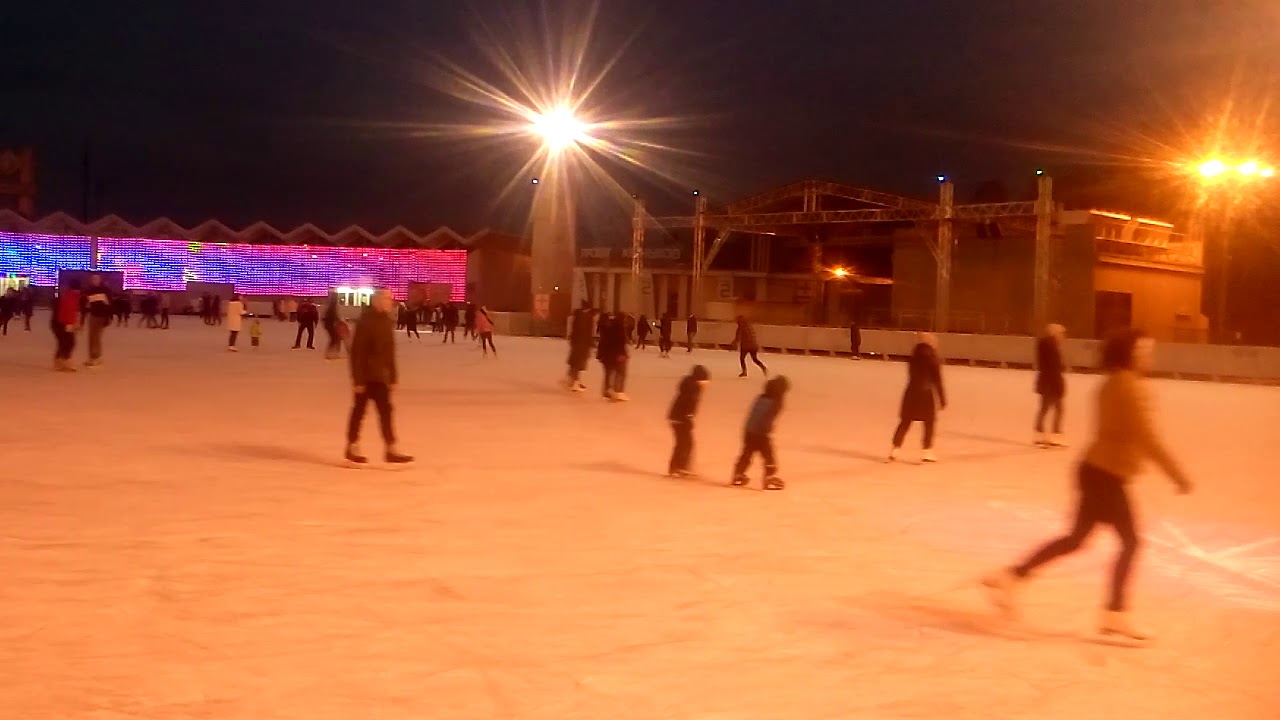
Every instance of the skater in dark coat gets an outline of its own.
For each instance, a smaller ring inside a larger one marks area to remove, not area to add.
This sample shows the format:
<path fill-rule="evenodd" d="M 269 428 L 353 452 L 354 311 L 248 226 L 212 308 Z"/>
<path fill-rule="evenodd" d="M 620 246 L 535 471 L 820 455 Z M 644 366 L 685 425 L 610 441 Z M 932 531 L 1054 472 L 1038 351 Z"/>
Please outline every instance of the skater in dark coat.
<path fill-rule="evenodd" d="M 570 348 L 567 361 L 568 373 L 563 386 L 575 392 L 582 392 L 587 388 L 580 380 L 581 372 L 586 368 L 592 350 L 594 320 L 592 310 L 588 302 L 584 301 L 581 306 L 572 313 L 568 340 Z"/>
<path fill-rule="evenodd" d="M 668 416 L 675 438 L 675 442 L 668 469 L 668 475 L 672 477 L 686 477 L 691 475 L 691 460 L 694 447 L 693 436 L 693 427 L 704 385 L 709 381 L 709 371 L 703 365 L 695 365 L 690 374 L 681 380 L 675 400 L 669 410 Z"/>
<path fill-rule="evenodd" d="M 690 314 L 686 321 L 687 345 L 687 352 L 691 353 L 694 345 L 696 336 L 698 332 L 698 319 L 694 314 Z"/>
<path fill-rule="evenodd" d="M 35 296 L 31 287 L 26 287 L 20 294 L 19 300 L 21 313 L 24 319 L 24 327 L 25 331 L 31 331 L 31 320 L 34 314 L 35 302 Z"/>
<path fill-rule="evenodd" d="M 596 337 L 603 337 L 605 328 L 611 321 L 614 316 L 614 314 L 610 312 L 601 312 L 597 320 L 596 327 Z"/>
<path fill-rule="evenodd" d="M 395 353 L 394 300 L 389 290 L 379 289 L 374 295 L 357 324 L 349 354 L 354 397 L 347 430 L 346 461 L 356 464 L 365 464 L 369 460 L 359 451 L 358 440 L 368 401 L 375 403 L 385 444 L 385 461 L 390 464 L 403 464 L 411 462 L 413 457 L 398 452 L 392 418 L 391 391 L 399 381 Z"/>
<path fill-rule="evenodd" d="M 781 490 L 786 486 L 777 474 L 778 468 L 772 440 L 772 433 L 778 416 L 782 410 L 784 397 L 790 386 L 786 376 L 778 376 L 767 381 L 763 392 L 755 401 L 750 409 L 744 431 L 743 447 L 734 466 L 732 484 L 739 487 L 748 483 L 746 472 L 755 454 L 761 454 L 764 464 L 764 488 L 768 490 Z"/>
<path fill-rule="evenodd" d="M 1062 342 L 1065 336 L 1065 328 L 1057 323 L 1048 326 L 1045 336 L 1038 340 L 1036 362 L 1037 373 L 1035 389 L 1041 400 L 1034 427 L 1036 445 L 1065 446 L 1062 436 L 1063 402 L 1065 394 L 1064 363 L 1062 353 Z M 1044 431 L 1044 422 L 1049 411 L 1053 410 L 1053 434 L 1048 436 Z"/>
<path fill-rule="evenodd" d="M 660 357 L 669 357 L 673 344 L 672 340 L 673 318 L 669 312 L 663 314 L 660 319 L 659 326 L 659 343 Z"/>
<path fill-rule="evenodd" d="M 1147 636 L 1132 626 L 1127 615 L 1126 591 L 1131 566 L 1140 541 L 1126 485 L 1151 460 L 1172 479 L 1180 494 L 1191 492 L 1192 484 L 1160 440 L 1153 421 L 1148 384 L 1144 376 L 1150 367 L 1153 342 L 1135 330 L 1109 338 L 1104 345 L 1102 363 L 1107 375 L 1098 393 L 1096 434 L 1077 470 L 1078 497 L 1073 527 L 1069 533 L 1041 547 L 1020 564 L 984 578 L 983 584 L 990 590 L 993 602 L 1007 613 L 1016 613 L 1015 593 L 1019 585 L 1037 569 L 1080 548 L 1098 523 L 1112 525 L 1122 543 L 1112 571 L 1110 592 L 1099 627 L 1100 634 L 1140 642 Z"/>
<path fill-rule="evenodd" d="M 924 462 L 936 462 L 936 457 L 932 449 L 938 408 L 946 409 L 946 399 L 941 376 L 940 361 L 936 351 L 936 337 L 929 333 L 921 333 L 908 363 L 909 379 L 902 401 L 900 413 L 900 422 L 893 436 L 893 446 L 888 460 L 895 460 L 912 423 L 918 421 L 924 424 Z"/>
<path fill-rule="evenodd" d="M 604 398 L 616 401 L 625 401 L 629 399 L 624 393 L 628 358 L 628 343 L 623 317 L 612 314 L 602 329 L 597 350 L 597 358 L 603 367 L 604 375 L 602 394 Z"/>
<path fill-rule="evenodd" d="M 88 328 L 88 358 L 84 364 L 89 367 L 95 367 L 102 364 L 102 340 L 105 329 L 110 326 L 112 318 L 112 291 L 104 284 L 100 275 L 90 275 L 89 284 L 81 293 L 81 300 L 84 307 L 82 322 L 87 318 Z"/>
<path fill-rule="evenodd" d="M 337 293 L 331 293 L 328 297 L 322 318 L 322 324 L 328 339 L 325 352 L 325 359 L 335 360 L 340 358 L 342 343 L 338 326 L 341 320 Z"/>
<path fill-rule="evenodd" d="M 420 340 L 422 336 L 418 330 L 418 326 L 421 308 L 406 308 L 404 315 L 406 337 L 415 337 Z"/>
<path fill-rule="evenodd" d="M 637 326 L 636 318 L 631 313 L 623 313 L 621 317 L 623 321 L 626 342 L 630 344 L 633 340 Z"/>
<path fill-rule="evenodd" d="M 738 347 L 740 355 L 740 364 L 741 372 L 739 377 L 747 377 L 746 359 L 749 354 L 755 365 L 759 367 L 764 375 L 768 375 L 767 367 L 758 359 L 758 353 L 760 348 L 753 325 L 743 316 L 737 316 L 737 331 L 733 342 Z"/>
<path fill-rule="evenodd" d="M 314 339 L 316 327 L 320 317 L 319 308 L 309 300 L 304 300 L 298 307 L 296 314 L 299 326 L 293 349 L 300 349 L 304 331 L 307 336 L 307 349 L 314 349 Z"/>
<path fill-rule="evenodd" d="M 16 291 L 10 289 L 0 295 L 0 334 L 8 336 L 8 326 L 11 320 L 18 312 L 18 297 Z"/>
<path fill-rule="evenodd" d="M 80 285 L 77 280 L 71 280 L 68 287 L 61 289 L 55 299 L 51 321 L 51 328 L 55 336 L 56 342 L 54 369 L 61 372 L 76 372 L 75 368 L 70 361 L 74 350 L 77 327 L 80 321 L 80 312 L 81 302 Z"/>
<path fill-rule="evenodd" d="M 861 360 L 861 352 L 862 336 L 860 327 L 856 319 L 850 323 L 850 342 L 852 358 L 855 360 Z"/>
<path fill-rule="evenodd" d="M 466 304 L 464 314 L 464 338 L 472 338 L 476 337 L 475 324 L 476 326 L 476 305 L 470 302 Z"/>
<path fill-rule="evenodd" d="M 451 302 L 445 304 L 442 311 L 442 324 L 443 328 L 442 337 L 442 343 L 452 342 L 456 345 L 456 330 L 459 324 L 459 312 L 456 305 Z"/>
<path fill-rule="evenodd" d="M 652 327 L 646 315 L 639 315 L 636 327 L 637 339 L 636 348 L 642 350 L 647 348 L 647 340 L 652 331 Z"/>

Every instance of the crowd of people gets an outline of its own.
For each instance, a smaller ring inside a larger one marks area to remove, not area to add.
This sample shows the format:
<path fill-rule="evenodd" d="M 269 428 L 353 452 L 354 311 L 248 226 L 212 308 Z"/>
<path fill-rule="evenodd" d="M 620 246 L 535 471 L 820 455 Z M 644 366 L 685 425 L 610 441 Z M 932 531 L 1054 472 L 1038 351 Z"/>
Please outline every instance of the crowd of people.
<path fill-rule="evenodd" d="M 1017 591 L 1037 569 L 1079 549 L 1098 524 L 1111 525 L 1121 540 L 1098 630 L 1102 635 L 1128 641 L 1144 642 L 1148 635 L 1130 623 L 1126 592 L 1140 537 L 1127 486 L 1148 459 L 1156 463 L 1184 494 L 1192 489 L 1189 479 L 1160 440 L 1153 421 L 1145 375 L 1149 369 L 1153 342 L 1138 331 L 1128 331 L 1105 340 L 1101 361 L 1106 377 L 1097 396 L 1097 426 L 1076 473 L 1078 490 L 1071 531 L 1035 550 L 1019 563 L 985 576 L 982 581 L 996 607 L 1012 615 L 1017 609 Z M 399 449 L 393 421 L 392 397 L 398 378 L 394 333 L 401 327 L 411 334 L 415 317 L 425 317 L 448 343 L 462 318 L 465 337 L 475 337 L 485 355 L 496 352 L 493 321 L 486 309 L 468 304 L 462 312 L 452 304 L 436 308 L 400 308 L 388 290 L 378 290 L 351 331 L 339 314 L 337 296 L 330 296 L 323 311 L 306 299 L 293 309 L 277 304 L 278 319 L 294 318 L 300 324 L 294 347 L 299 348 L 304 331 L 312 349 L 316 324 L 322 323 L 330 338 L 326 356 L 337 357 L 343 344 L 348 348 L 353 399 L 347 426 L 344 460 L 359 467 L 369 462 L 359 445 L 360 430 L 369 402 L 375 406 L 385 447 L 384 461 L 398 467 L 414 460 Z M 602 397 L 615 402 L 626 402 L 625 386 L 631 349 L 644 350 L 654 329 L 647 317 L 596 311 L 585 304 L 573 312 L 569 326 L 568 373 L 563 385 L 576 393 L 587 389 L 581 377 L 593 350 L 602 367 Z M 741 448 L 730 474 L 731 486 L 748 484 L 747 470 L 757 454 L 762 458 L 764 489 L 783 490 L 773 435 L 792 383 L 784 376 L 772 376 L 758 356 L 760 345 L 750 320 L 739 316 L 734 341 L 739 357 L 740 377 L 746 377 L 748 356 L 767 379 L 762 392 L 752 403 L 743 426 Z M 76 280 L 61 290 L 52 308 L 51 325 L 56 341 L 54 369 L 74 372 L 71 360 L 78 328 L 87 327 L 89 368 L 101 364 L 104 329 L 120 319 L 121 299 L 94 274 L 83 288 Z M 921 332 L 906 364 L 906 383 L 887 461 L 895 461 L 914 422 L 923 425 L 923 461 L 937 462 L 933 448 L 938 414 L 948 406 L 936 336 Z M 1033 422 L 1033 443 L 1043 447 L 1063 447 L 1063 405 L 1067 389 L 1062 325 L 1050 325 L 1036 343 L 1036 393 L 1041 398 Z M 673 446 L 666 472 L 673 477 L 691 477 L 695 440 L 695 422 L 711 370 L 699 363 L 680 381 L 666 417 L 673 431 Z M 226 322 L 229 349 L 234 351 L 247 308 L 240 296 L 232 294 L 218 323 Z M 0 327 L 19 314 L 30 320 L 32 303 L 20 293 L 8 291 L 0 301 Z M 164 298 L 144 299 L 143 314 L 147 327 L 167 325 Z M 673 317 L 665 312 L 657 324 L 659 356 L 670 357 Z M 698 318 L 687 317 L 688 352 L 693 353 Z M 253 317 L 250 333 L 255 347 L 262 333 L 260 319 Z M 861 341 L 860 328 L 851 326 L 851 345 L 856 357 Z M 202 311 L 220 305 L 212 298 L 201 303 Z M 1052 416 L 1051 432 L 1046 432 L 1046 418 Z"/>

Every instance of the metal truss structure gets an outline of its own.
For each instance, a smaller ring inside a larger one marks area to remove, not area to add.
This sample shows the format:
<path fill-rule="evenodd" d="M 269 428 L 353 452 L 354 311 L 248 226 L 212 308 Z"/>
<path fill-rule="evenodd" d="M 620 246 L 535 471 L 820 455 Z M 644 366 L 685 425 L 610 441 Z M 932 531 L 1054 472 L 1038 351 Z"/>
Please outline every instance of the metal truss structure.
<path fill-rule="evenodd" d="M 934 330 L 945 331 L 950 313 L 951 259 L 955 221 L 986 222 L 1019 218 L 1035 220 L 1035 266 L 1034 317 L 1037 326 L 1043 325 L 1048 314 L 1049 244 L 1054 212 L 1051 178 L 1041 175 L 1038 179 L 1038 199 L 1031 201 L 955 205 L 953 184 L 945 181 L 940 184 L 939 202 L 933 203 L 842 184 L 812 180 L 795 183 L 730 204 L 722 213 L 708 213 L 706 198 L 698 196 L 693 216 L 651 217 L 647 220 L 665 228 L 693 228 L 693 297 L 702 299 L 702 279 L 705 271 L 732 233 L 787 235 L 812 226 L 867 223 L 903 222 L 935 226 L 935 240 L 930 244 L 937 263 Z M 646 222 L 642 202 L 637 200 L 633 237 L 633 273 L 638 283 Z M 835 197 L 878 207 L 862 209 L 820 210 L 821 197 Z M 758 212 L 772 204 L 802 198 L 803 210 L 787 212 Z M 715 238 L 709 250 L 704 246 L 708 229 L 715 230 Z"/>

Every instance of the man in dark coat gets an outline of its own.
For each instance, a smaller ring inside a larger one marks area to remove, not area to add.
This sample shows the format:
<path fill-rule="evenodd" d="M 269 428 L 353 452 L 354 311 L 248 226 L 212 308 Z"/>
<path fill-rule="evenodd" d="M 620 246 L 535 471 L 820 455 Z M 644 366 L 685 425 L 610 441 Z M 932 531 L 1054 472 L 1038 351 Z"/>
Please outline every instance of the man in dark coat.
<path fill-rule="evenodd" d="M 1065 394 L 1064 364 L 1061 347 L 1065 334 L 1065 328 L 1057 323 L 1047 326 L 1045 335 L 1037 341 L 1036 365 L 1037 373 L 1035 389 L 1041 400 L 1035 423 L 1035 444 L 1061 447 L 1065 445 L 1062 435 L 1063 401 Z M 1052 435 L 1047 435 L 1044 431 L 1044 421 L 1051 408 L 1054 414 Z"/>
<path fill-rule="evenodd" d="M 936 349 L 936 338 L 930 333 L 921 333 L 908 363 L 909 381 L 903 396 L 900 413 L 900 422 L 893 436 L 893 447 L 889 456 L 891 462 L 895 460 L 912 423 L 918 421 L 924 424 L 923 457 L 924 462 L 936 462 L 937 458 L 932 449 L 938 408 L 946 409 L 946 399 L 941 376 L 940 362 Z"/>
<path fill-rule="evenodd" d="M 34 313 L 35 303 L 35 297 L 34 292 L 29 285 L 20 294 L 20 310 L 24 320 L 25 331 L 31 331 L 31 320 Z"/>
<path fill-rule="evenodd" d="M 581 306 L 572 313 L 568 339 L 570 348 L 567 360 L 568 373 L 564 383 L 565 387 L 575 392 L 583 392 L 587 387 L 580 380 L 581 373 L 587 366 L 593 343 L 593 312 L 588 301 L 583 301 Z"/>
<path fill-rule="evenodd" d="M 610 316 L 602 328 L 597 350 L 597 357 L 604 370 L 604 379 L 602 394 L 606 399 L 622 402 L 629 398 L 624 394 L 628 356 L 628 339 L 626 333 L 625 322 L 622 316 L 614 314 Z"/>
<path fill-rule="evenodd" d="M 664 312 L 660 319 L 659 326 L 659 343 L 660 357 L 666 357 L 668 358 L 673 345 L 672 339 L 673 319 L 670 312 Z"/>
<path fill-rule="evenodd" d="M 687 352 L 691 353 L 693 348 L 698 330 L 698 319 L 694 314 L 690 314 L 687 319 L 686 323 L 687 341 Z"/>
<path fill-rule="evenodd" d="M 452 301 L 443 305 L 441 320 L 443 328 L 442 337 L 442 344 L 448 342 L 452 342 L 456 345 L 456 330 L 459 324 L 459 311 L 456 305 Z"/>
<path fill-rule="evenodd" d="M 338 325 L 341 320 L 337 293 L 331 292 L 327 300 L 322 320 L 322 325 L 328 337 L 325 355 L 326 359 L 335 360 L 340 358 L 342 343 Z"/>
<path fill-rule="evenodd" d="M 468 302 L 465 307 L 464 316 L 464 338 L 472 338 L 476 337 L 476 319 L 477 309 L 474 303 Z"/>
<path fill-rule="evenodd" d="M 350 351 L 350 364 L 354 396 L 353 406 L 349 418 L 347 433 L 346 461 L 355 464 L 365 464 L 369 460 L 359 452 L 358 442 L 361 427 L 368 402 L 373 401 L 379 414 L 380 426 L 385 445 L 385 459 L 387 463 L 401 465 L 412 462 L 413 458 L 397 451 L 392 418 L 391 393 L 398 381 L 398 376 L 395 353 L 395 320 L 391 313 L 396 303 L 389 290 L 379 289 L 357 323 Z"/>
<path fill-rule="evenodd" d="M 861 355 L 860 351 L 862 339 L 860 327 L 856 319 L 850 323 L 850 341 L 852 358 L 855 360 L 861 360 Z"/>
<path fill-rule="evenodd" d="M 709 371 L 703 365 L 695 365 L 690 374 L 681 380 L 676 397 L 668 413 L 668 419 L 671 424 L 675 438 L 674 448 L 669 462 L 668 475 L 672 477 L 687 477 L 692 475 L 690 465 L 694 447 L 693 436 L 693 427 L 703 388 L 709 380 Z"/>
<path fill-rule="evenodd" d="M 307 349 L 314 349 L 314 339 L 316 327 L 320 318 L 319 308 L 308 299 L 300 304 L 297 311 L 297 318 L 299 326 L 293 349 L 300 349 L 304 331 L 307 335 Z"/>
<path fill-rule="evenodd" d="M 85 364 L 88 368 L 102 365 L 102 339 L 105 329 L 110 325 L 113 316 L 112 291 L 104 284 L 101 276 L 97 274 L 90 275 L 88 287 L 81 292 L 81 300 L 84 306 L 84 314 L 88 319 L 88 359 Z"/>
<path fill-rule="evenodd" d="M 764 375 L 768 376 L 768 368 L 758 359 L 758 353 L 760 348 L 753 325 L 745 317 L 740 315 L 737 319 L 737 331 L 734 342 L 738 347 L 740 355 L 740 364 L 741 372 L 739 377 L 747 377 L 746 358 L 749 354 L 755 365 L 759 367 Z"/>

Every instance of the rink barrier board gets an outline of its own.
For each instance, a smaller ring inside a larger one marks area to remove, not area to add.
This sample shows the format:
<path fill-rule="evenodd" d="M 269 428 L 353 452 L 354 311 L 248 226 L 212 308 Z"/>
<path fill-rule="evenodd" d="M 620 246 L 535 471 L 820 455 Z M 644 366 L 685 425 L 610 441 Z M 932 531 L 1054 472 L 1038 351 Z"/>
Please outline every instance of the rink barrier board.
<path fill-rule="evenodd" d="M 1251 383 L 1280 383 L 1280 348 L 1157 342 L 1151 374 L 1180 379 Z M 938 349 L 945 363 L 1007 368 L 1031 368 L 1034 364 L 1036 338 L 1024 336 L 938 333 Z M 756 325 L 755 332 L 762 350 L 776 353 L 850 356 L 849 330 L 845 328 Z M 916 332 L 867 329 L 862 331 L 861 353 L 865 356 L 889 359 L 908 358 L 917 340 Z M 1064 343 L 1064 360 L 1075 372 L 1097 372 L 1100 346 L 1098 339 L 1068 339 Z M 734 322 L 700 321 L 695 344 L 701 348 L 731 349 L 736 330 Z M 528 315 L 519 313 L 494 313 L 496 330 L 504 334 L 528 334 Z M 684 322 L 678 320 L 673 328 L 672 341 L 683 345 L 687 339 Z"/>

